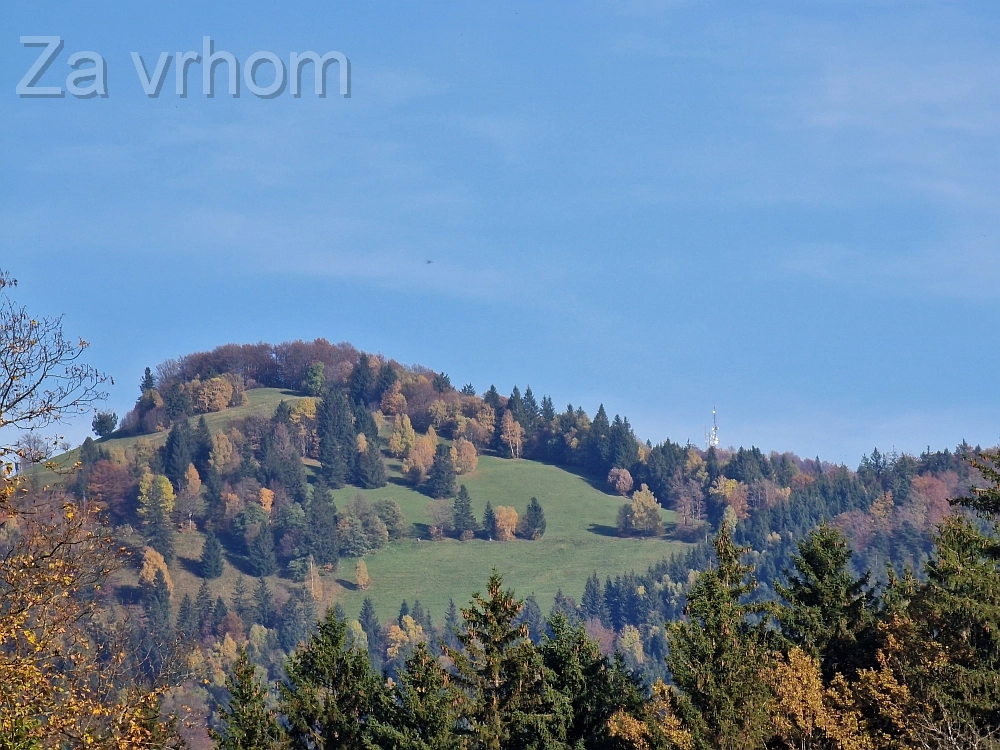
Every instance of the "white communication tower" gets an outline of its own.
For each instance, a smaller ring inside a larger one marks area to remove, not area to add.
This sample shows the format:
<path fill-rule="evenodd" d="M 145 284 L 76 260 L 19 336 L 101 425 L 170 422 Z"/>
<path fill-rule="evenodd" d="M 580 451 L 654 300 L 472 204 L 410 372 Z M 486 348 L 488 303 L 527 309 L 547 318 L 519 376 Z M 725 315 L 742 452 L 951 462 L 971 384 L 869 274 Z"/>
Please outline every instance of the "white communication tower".
<path fill-rule="evenodd" d="M 713 406 L 713 424 L 712 428 L 706 431 L 706 440 L 707 448 L 717 447 L 719 444 L 719 439 L 718 435 L 719 431 L 717 420 L 716 408 Z"/>

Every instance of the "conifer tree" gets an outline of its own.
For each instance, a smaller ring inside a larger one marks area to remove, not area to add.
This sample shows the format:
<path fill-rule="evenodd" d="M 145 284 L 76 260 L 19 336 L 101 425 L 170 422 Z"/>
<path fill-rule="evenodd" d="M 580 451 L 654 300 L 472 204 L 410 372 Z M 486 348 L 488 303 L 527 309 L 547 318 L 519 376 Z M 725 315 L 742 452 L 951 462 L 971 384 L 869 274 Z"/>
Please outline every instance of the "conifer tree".
<path fill-rule="evenodd" d="M 195 602 L 194 608 L 197 619 L 197 629 L 199 636 L 208 636 L 214 628 L 214 608 L 210 589 L 207 581 L 203 580 L 199 588 Z"/>
<path fill-rule="evenodd" d="M 353 424 L 353 416 L 346 397 L 339 389 L 331 388 L 324 395 L 317 408 L 317 431 L 320 443 L 319 452 L 322 479 L 331 487 L 336 488 L 343 487 L 353 468 L 356 443 L 356 435 Z"/>
<path fill-rule="evenodd" d="M 183 492 L 185 474 L 192 461 L 191 441 L 190 430 L 186 420 L 182 419 L 175 422 L 168 435 L 167 441 L 164 447 L 164 473 L 173 485 L 175 492 Z"/>
<path fill-rule="evenodd" d="M 375 440 L 369 440 L 365 451 L 358 455 L 355 481 L 358 486 L 367 489 L 374 489 L 386 486 L 387 480 L 385 464 L 380 449 Z"/>
<path fill-rule="evenodd" d="M 322 362 L 315 362 L 309 366 L 301 384 L 301 388 L 308 396 L 317 397 L 321 396 L 326 388 L 325 367 Z"/>
<path fill-rule="evenodd" d="M 278 629 L 278 638 L 279 644 L 286 653 L 290 653 L 303 641 L 307 638 L 316 619 L 316 605 L 312 597 L 305 588 L 301 587 L 295 589 L 283 608 Z"/>
<path fill-rule="evenodd" d="M 154 491 L 150 493 L 149 501 L 144 510 L 143 525 L 146 537 L 150 545 L 162 555 L 167 563 L 171 563 L 175 555 L 175 546 L 174 542 L 176 533 L 169 517 L 169 512 L 166 506 L 166 502 L 161 493 Z"/>
<path fill-rule="evenodd" d="M 669 654 L 666 661 L 680 694 L 678 699 L 697 744 L 712 747 L 763 747 L 769 735 L 771 720 L 767 709 L 771 691 L 765 678 L 773 662 L 765 616 L 772 610 L 769 604 L 743 603 L 757 588 L 751 568 L 740 563 L 741 550 L 731 540 L 729 524 L 723 524 L 714 542 L 718 564 L 700 575 L 688 595 L 688 619 L 667 625 Z"/>
<path fill-rule="evenodd" d="M 403 618 L 410 614 L 410 608 L 406 600 L 404 599 L 401 604 L 399 612 L 397 619 L 397 623 L 402 627 Z"/>
<path fill-rule="evenodd" d="M 459 489 L 458 493 L 454 502 L 453 523 L 456 535 L 460 538 L 470 537 L 478 528 L 478 522 L 472 510 L 471 497 L 466 487 L 463 483 Z"/>
<path fill-rule="evenodd" d="M 390 725 L 380 725 L 381 736 L 388 740 L 388 746 L 414 748 L 433 748 L 437 750 L 461 750 L 467 746 L 458 726 L 465 698 L 456 688 L 449 676 L 432 654 L 426 643 L 417 644 L 405 662 L 405 666 L 394 689 L 397 710 Z"/>
<path fill-rule="evenodd" d="M 586 581 L 584 593 L 581 602 L 581 612 L 585 621 L 596 620 L 606 624 L 610 621 L 600 581 L 595 571 Z"/>
<path fill-rule="evenodd" d="M 483 527 L 488 539 L 492 540 L 497 538 L 497 522 L 496 515 L 489 500 L 487 503 L 484 512 L 483 523 Z"/>
<path fill-rule="evenodd" d="M 830 526 L 822 525 L 798 545 L 798 554 L 792 556 L 794 570 L 785 572 L 787 584 L 776 583 L 776 591 L 787 603 L 778 610 L 777 617 L 783 636 L 813 658 L 819 659 L 825 680 L 829 682 L 838 672 L 852 678 L 858 669 L 875 667 L 876 612 L 874 598 L 868 588 L 869 573 L 856 580 L 849 572 L 851 552 L 842 534 Z"/>
<path fill-rule="evenodd" d="M 337 509 L 331 493 L 326 488 L 317 487 L 313 494 L 313 498 L 306 512 L 305 543 L 304 553 L 312 554 L 316 565 L 336 565 L 339 558 L 340 542 L 337 529 Z"/>
<path fill-rule="evenodd" d="M 221 625 L 228 614 L 228 609 L 221 595 L 217 597 L 217 598 L 213 607 L 212 614 L 212 631 L 218 633 Z"/>
<path fill-rule="evenodd" d="M 257 623 L 269 628 L 273 626 L 276 614 L 275 608 L 271 592 L 264 577 L 260 577 L 254 592 L 253 599 L 254 619 Z"/>
<path fill-rule="evenodd" d="M 520 520 L 520 532 L 522 536 L 528 539 L 535 540 L 540 539 L 544 534 L 546 527 L 546 522 L 544 513 L 537 499 L 538 498 L 532 497 L 528 505 L 525 513 Z"/>
<path fill-rule="evenodd" d="M 372 669 L 367 654 L 349 647 L 346 624 L 331 608 L 308 640 L 300 646 L 286 664 L 286 680 L 279 686 L 282 713 L 287 724 L 287 737 L 293 748 L 360 748 L 373 746 L 371 732 L 378 723 L 390 723 L 392 708 L 391 696 L 385 683 Z"/>
<path fill-rule="evenodd" d="M 224 569 L 223 548 L 218 538 L 213 532 L 209 532 L 206 536 L 202 551 L 199 565 L 202 576 L 207 579 L 214 579 L 221 576 Z"/>
<path fill-rule="evenodd" d="M 226 687 L 229 694 L 228 701 L 218 707 L 221 726 L 219 730 L 210 727 L 209 732 L 217 750 L 276 750 L 280 745 L 282 738 L 276 715 L 267 705 L 267 690 L 257 679 L 255 666 L 249 661 L 245 649 L 241 649 L 233 670 L 226 680 Z"/>
<path fill-rule="evenodd" d="M 269 524 L 264 524 L 250 543 L 248 562 L 251 573 L 258 577 L 266 577 L 274 574 L 277 569 L 277 559 L 275 550 L 273 533 Z"/>
<path fill-rule="evenodd" d="M 198 633 L 198 619 L 194 604 L 189 594 L 185 593 L 181 603 L 178 609 L 177 622 L 177 629 L 181 638 L 185 640 L 189 640 L 195 637 Z"/>
<path fill-rule="evenodd" d="M 601 476 L 605 476 L 610 468 L 610 423 L 602 403 L 593 421 L 586 442 L 586 458 L 588 467 Z"/>
<path fill-rule="evenodd" d="M 359 622 L 367 638 L 369 654 L 375 654 L 379 653 L 382 634 L 381 627 L 376 611 L 373 600 L 366 596 L 362 605 L 359 616 Z"/>
<path fill-rule="evenodd" d="M 428 488 L 432 496 L 439 499 L 451 497 L 455 494 L 456 475 L 450 450 L 445 444 L 438 445 L 428 480 Z"/>
<path fill-rule="evenodd" d="M 537 645 L 541 640 L 544 628 L 544 621 L 541 609 L 533 592 L 525 598 L 520 612 L 515 622 L 517 625 L 524 624 L 527 628 L 527 633 L 528 637 L 532 643 Z"/>
<path fill-rule="evenodd" d="M 459 632 L 461 632 L 462 622 L 459 617 L 457 608 L 453 599 L 450 598 L 445 618 L 443 636 L 443 644 L 456 651 L 461 645 L 458 639 Z"/>
<path fill-rule="evenodd" d="M 155 389 L 155 379 L 149 367 L 147 366 L 144 371 L 144 373 L 139 385 L 141 395 L 148 391 Z"/>
<path fill-rule="evenodd" d="M 245 575 L 239 574 L 237 578 L 232 599 L 233 609 L 240 618 L 245 622 L 249 622 L 250 607 L 249 596 L 246 585 Z"/>
<path fill-rule="evenodd" d="M 170 593 L 166 578 L 162 570 L 157 570 L 152 584 L 144 592 L 143 603 L 149 624 L 151 634 L 159 643 L 166 643 L 170 636 L 171 630 L 170 622 L 171 618 Z"/>
<path fill-rule="evenodd" d="M 370 399 L 373 393 L 377 377 L 372 367 L 369 355 L 362 353 L 357 364 L 353 368 L 348 380 L 349 395 L 352 401 L 364 404 Z"/>
<path fill-rule="evenodd" d="M 462 646 L 460 650 L 446 648 L 445 652 L 454 661 L 456 681 L 470 699 L 470 705 L 463 718 L 467 722 L 475 746 L 497 750 L 505 750 L 523 747 L 558 747 L 565 737 L 565 721 L 569 708 L 566 699 L 551 687 L 553 677 L 528 639 L 527 627 L 514 625 L 521 607 L 511 591 L 503 590 L 501 577 L 494 571 L 488 584 L 486 597 L 476 594 L 470 607 L 462 610 L 466 629 L 457 636 Z"/>
<path fill-rule="evenodd" d="M 192 438 L 192 462 L 204 481 L 211 469 L 211 454 L 214 446 L 210 429 L 204 416 L 201 416 Z"/>

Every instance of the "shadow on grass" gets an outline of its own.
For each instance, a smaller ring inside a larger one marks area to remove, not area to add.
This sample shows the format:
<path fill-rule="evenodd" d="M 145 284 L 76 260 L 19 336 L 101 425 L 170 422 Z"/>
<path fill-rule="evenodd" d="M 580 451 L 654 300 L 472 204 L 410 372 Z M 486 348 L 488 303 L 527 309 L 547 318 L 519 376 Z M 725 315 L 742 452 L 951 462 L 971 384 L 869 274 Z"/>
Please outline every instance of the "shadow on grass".
<path fill-rule="evenodd" d="M 201 563 L 200 559 L 182 558 L 178 556 L 177 559 L 183 569 L 195 576 L 200 577 L 202 576 L 201 569 Z"/>
<path fill-rule="evenodd" d="M 356 583 L 347 581 L 346 579 L 336 578 L 335 580 L 337 584 L 346 590 L 351 591 L 356 591 L 360 590 Z"/>
<path fill-rule="evenodd" d="M 607 537 L 620 538 L 617 527 L 593 523 L 589 525 L 588 532 Z"/>

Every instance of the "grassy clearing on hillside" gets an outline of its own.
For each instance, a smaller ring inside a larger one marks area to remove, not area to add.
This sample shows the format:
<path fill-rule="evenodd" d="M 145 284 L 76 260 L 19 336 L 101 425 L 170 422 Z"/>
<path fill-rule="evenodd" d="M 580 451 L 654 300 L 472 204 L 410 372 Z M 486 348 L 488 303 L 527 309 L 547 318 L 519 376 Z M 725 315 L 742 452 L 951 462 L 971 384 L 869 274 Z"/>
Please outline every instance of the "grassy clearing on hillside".
<path fill-rule="evenodd" d="M 365 595 L 373 597 L 382 621 L 394 618 L 403 599 L 412 604 L 416 598 L 432 612 L 436 623 L 442 622 L 450 597 L 460 606 L 466 605 L 474 592 L 483 590 L 494 566 L 522 598 L 533 592 L 546 613 L 558 589 L 580 601 L 586 577 L 596 570 L 600 577 L 642 570 L 688 545 L 662 539 L 623 539 L 616 536 L 616 514 L 624 499 L 595 488 L 587 479 L 561 468 L 532 461 L 481 456 L 475 473 L 457 478 L 469 488 L 477 518 L 481 519 L 487 500 L 494 506 L 511 505 L 522 515 L 531 497 L 537 497 L 545 512 L 548 527 L 542 540 L 502 542 L 444 540 L 436 542 L 418 539 L 430 521 L 426 508 L 431 498 L 413 488 L 400 474 L 400 461 L 387 460 L 390 485 L 379 490 L 362 490 L 349 486 L 335 492 L 337 504 L 342 507 L 358 494 L 372 499 L 391 498 L 401 506 L 413 535 L 365 558 L 374 585 L 366 592 L 354 590 L 354 559 L 343 559 L 338 570 L 321 574 L 323 590 L 320 611 L 338 601 L 352 618 L 357 615 Z M 175 587 L 174 608 L 186 592 L 194 598 L 201 583 L 196 564 L 204 540 L 200 532 L 179 534 L 177 548 L 178 558 L 170 568 Z M 281 400 L 295 401 L 301 396 L 279 389 L 248 390 L 248 405 L 204 415 L 213 433 L 252 414 L 271 415 Z M 239 572 L 227 561 L 222 578 L 208 582 L 214 597 L 221 594 L 229 603 Z M 268 580 L 278 602 L 285 598 L 284 590 L 297 584 L 273 576 Z M 140 438 L 132 437 L 98 441 L 104 447 L 130 448 Z M 58 458 L 60 465 L 71 466 L 76 461 L 77 449 Z M 145 436 L 155 447 L 164 444 L 166 432 Z M 122 572 L 122 583 L 135 583 L 135 571 Z M 60 478 L 45 471 L 41 481 L 56 481 Z M 662 512 L 668 527 L 674 519 L 672 511 Z M 307 469 L 311 475 L 318 464 L 307 460 Z M 247 588 L 251 592 L 256 582 L 247 576 Z"/>
<path fill-rule="evenodd" d="M 509 460 L 483 455 L 474 474 L 458 479 L 469 487 L 475 512 L 480 521 L 487 501 L 494 505 L 512 505 L 521 515 L 531 497 L 537 497 L 545 512 L 548 527 L 542 540 L 503 542 L 405 539 L 365 558 L 374 585 L 366 592 L 353 590 L 353 560 L 344 559 L 336 576 L 348 585 L 337 598 L 351 617 L 356 615 L 365 596 L 372 596 L 382 620 L 396 615 L 401 601 L 418 599 L 433 612 L 436 623 L 442 620 L 450 597 L 460 606 L 466 604 L 474 591 L 483 589 L 494 566 L 521 597 L 534 593 L 546 613 L 558 589 L 580 601 L 586 578 L 595 570 L 602 578 L 632 570 L 643 571 L 651 564 L 688 546 L 661 539 L 623 539 L 616 536 L 616 514 L 624 499 L 598 491 L 586 479 L 557 467 L 526 460 Z M 348 487 L 334 493 L 340 506 L 359 493 L 371 499 L 390 498 L 398 502 L 410 524 L 427 524 L 430 520 L 425 510 L 431 498 L 403 484 L 397 471 L 389 471 L 393 482 L 384 489 L 366 491 Z M 674 521 L 672 511 L 662 512 L 666 523 Z"/>

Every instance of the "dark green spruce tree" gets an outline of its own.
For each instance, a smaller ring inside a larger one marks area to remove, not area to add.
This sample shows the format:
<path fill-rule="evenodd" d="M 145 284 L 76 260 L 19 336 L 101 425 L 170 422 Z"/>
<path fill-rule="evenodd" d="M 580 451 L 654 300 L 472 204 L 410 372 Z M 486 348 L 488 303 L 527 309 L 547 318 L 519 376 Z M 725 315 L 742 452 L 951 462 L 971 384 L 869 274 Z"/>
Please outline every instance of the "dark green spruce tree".
<path fill-rule="evenodd" d="M 433 464 L 428 477 L 428 490 L 433 497 L 440 499 L 452 497 L 455 493 L 456 475 L 454 465 L 449 447 L 441 443 L 437 448 Z"/>
<path fill-rule="evenodd" d="M 332 607 L 307 641 L 299 647 L 286 664 L 286 680 L 279 686 L 281 711 L 285 718 L 287 738 L 292 748 L 367 748 L 375 744 L 373 734 L 380 724 L 391 724 L 394 707 L 391 694 L 383 679 L 372 670 L 367 654 L 349 647 L 346 622 L 338 618 Z"/>
<path fill-rule="evenodd" d="M 543 510 L 536 497 L 532 497 L 523 516 L 520 521 L 520 532 L 522 536 L 528 539 L 535 540 L 539 539 L 544 535 L 546 527 L 546 522 Z"/>
<path fill-rule="evenodd" d="M 497 521 L 495 513 L 489 500 L 487 503 L 484 512 L 483 523 L 482 525 L 488 539 L 495 539 L 497 535 Z"/>
<path fill-rule="evenodd" d="M 218 750 L 275 750 L 281 746 L 282 736 L 275 712 L 267 707 L 267 690 L 258 679 L 255 673 L 256 669 L 247 657 L 246 650 L 242 648 L 230 674 L 226 680 L 226 687 L 229 694 L 228 701 L 218 706 L 220 729 L 210 728 L 209 733 Z"/>
<path fill-rule="evenodd" d="M 462 484 L 454 501 L 453 522 L 456 535 L 461 539 L 470 538 L 477 531 L 479 524 L 472 510 L 472 506 L 471 497 L 467 489 L 466 485 Z"/>
<path fill-rule="evenodd" d="M 783 636 L 820 662 L 825 680 L 829 681 L 839 672 L 850 678 L 860 669 L 876 667 L 876 614 L 874 598 L 868 587 L 869 574 L 855 580 L 849 571 L 851 552 L 842 534 L 831 526 L 821 525 L 799 544 L 798 554 L 792 556 L 794 569 L 786 572 L 787 584 L 776 583 L 776 591 L 786 602 L 776 612 Z"/>
<path fill-rule="evenodd" d="M 224 567 L 223 552 L 222 546 L 217 536 L 213 533 L 209 532 L 205 539 L 199 564 L 201 575 L 207 579 L 213 579 L 218 578 L 222 575 Z"/>
<path fill-rule="evenodd" d="M 335 388 L 330 388 L 321 399 L 317 411 L 317 431 L 319 438 L 319 457 L 321 465 L 320 475 L 326 484 L 333 488 L 343 487 L 352 472 L 356 450 L 356 434 L 353 424 L 353 416 L 347 399 L 341 391 Z"/>
<path fill-rule="evenodd" d="M 275 549 L 273 532 L 269 524 L 264 524 L 249 545 L 248 565 L 251 573 L 257 577 L 264 577 L 272 575 L 277 571 L 277 559 Z"/>
<path fill-rule="evenodd" d="M 772 728 L 768 707 L 771 696 L 766 675 L 773 662 L 773 651 L 769 643 L 772 636 L 766 625 L 772 606 L 745 602 L 758 589 L 751 568 L 740 563 L 740 557 L 745 551 L 733 544 L 728 524 L 724 523 L 714 541 L 718 566 L 701 573 L 688 595 L 687 620 L 667 624 L 668 653 L 667 664 L 679 692 L 678 701 L 681 716 L 691 730 L 698 748 L 763 748 Z"/>
<path fill-rule="evenodd" d="M 375 440 L 369 440 L 365 452 L 358 454 L 355 475 L 355 484 L 366 489 L 373 489 L 385 487 L 387 483 L 387 478 L 385 465 L 380 448 Z"/>

